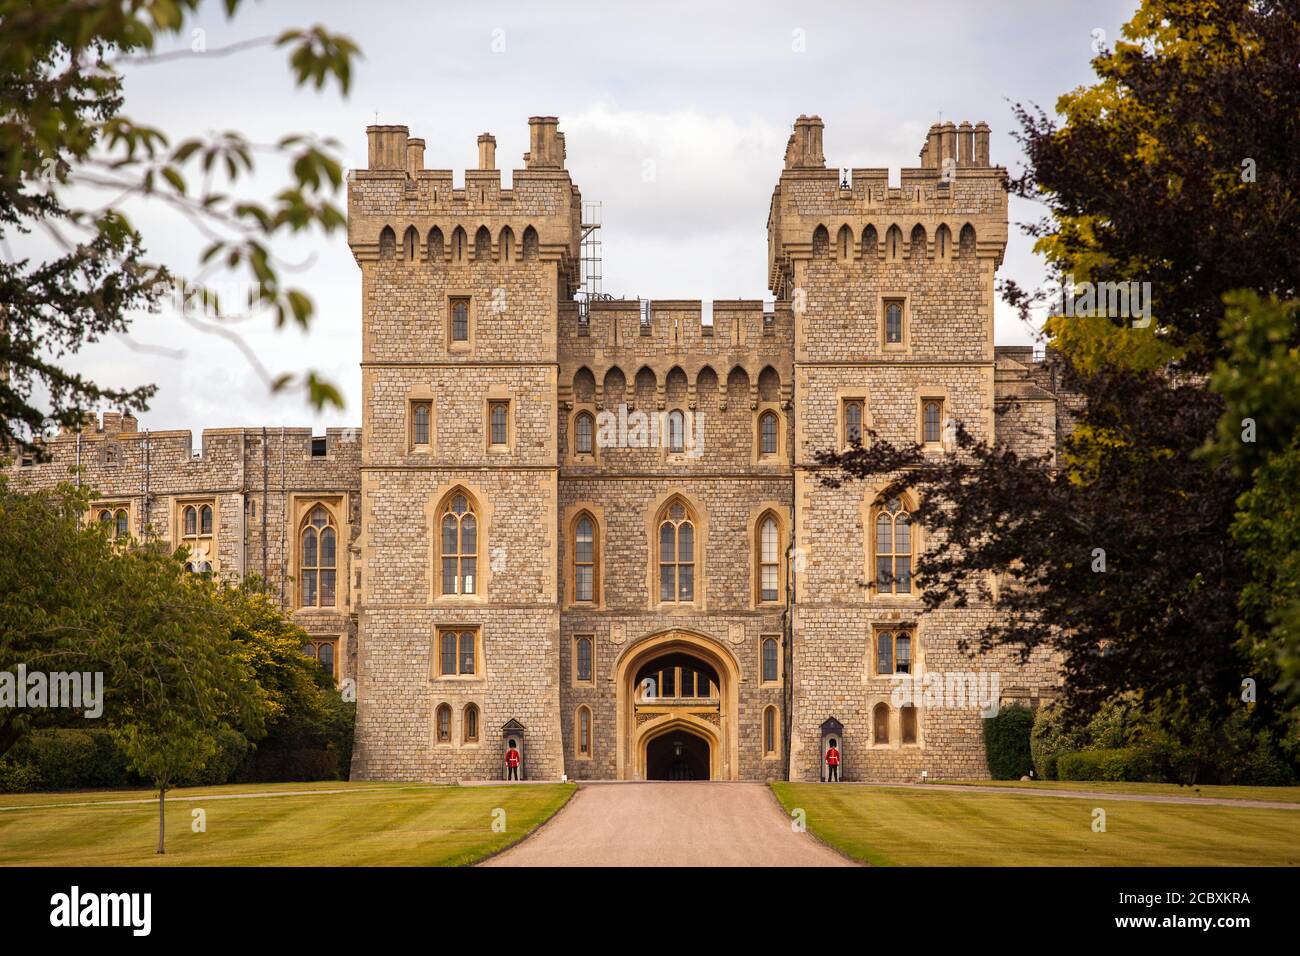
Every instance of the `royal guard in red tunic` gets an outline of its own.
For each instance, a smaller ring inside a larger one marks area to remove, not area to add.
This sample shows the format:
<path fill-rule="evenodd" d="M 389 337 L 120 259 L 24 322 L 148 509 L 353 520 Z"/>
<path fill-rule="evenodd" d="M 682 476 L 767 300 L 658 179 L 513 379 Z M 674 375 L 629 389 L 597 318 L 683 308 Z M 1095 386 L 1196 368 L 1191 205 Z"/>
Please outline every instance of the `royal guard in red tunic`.
<path fill-rule="evenodd" d="M 519 775 L 520 753 L 512 744 L 507 751 L 506 756 L 506 760 L 508 771 L 507 776 L 507 780 L 519 780 Z"/>
<path fill-rule="evenodd" d="M 825 755 L 825 760 L 827 767 L 826 782 L 839 782 L 838 768 L 841 760 L 840 753 L 836 747 L 836 741 L 833 739 L 829 741 L 829 746 Z"/>

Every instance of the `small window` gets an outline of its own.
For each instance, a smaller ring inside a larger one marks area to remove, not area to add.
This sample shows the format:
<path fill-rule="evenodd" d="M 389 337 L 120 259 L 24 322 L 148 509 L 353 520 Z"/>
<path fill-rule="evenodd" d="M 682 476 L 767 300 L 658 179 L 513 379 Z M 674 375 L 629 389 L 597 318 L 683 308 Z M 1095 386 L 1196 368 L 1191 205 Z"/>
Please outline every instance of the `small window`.
<path fill-rule="evenodd" d="M 183 526 L 183 534 L 187 536 L 197 535 L 197 514 L 196 509 L 192 506 L 188 506 L 184 509 Z"/>
<path fill-rule="evenodd" d="M 848 446 L 862 443 L 862 429 L 864 405 L 863 400 L 853 399 L 845 401 L 843 418 L 844 428 L 843 443 Z"/>
<path fill-rule="evenodd" d="M 917 744 L 917 712 L 915 707 L 909 704 L 900 708 L 900 740 L 902 744 Z"/>
<path fill-rule="evenodd" d="M 908 630 L 882 630 L 876 634 L 876 671 L 877 675 L 908 674 L 912 672 L 912 633 Z"/>
<path fill-rule="evenodd" d="M 445 704 L 441 704 L 437 709 L 436 714 L 436 738 L 438 743 L 442 744 L 451 742 L 451 709 L 449 705 Z"/>
<path fill-rule="evenodd" d="M 200 510 L 200 533 L 203 535 L 211 535 L 213 528 L 213 510 L 211 506 L 207 505 L 203 505 Z"/>
<path fill-rule="evenodd" d="M 922 404 L 923 434 L 923 440 L 925 444 L 940 443 L 941 437 L 942 401 L 937 399 L 927 399 Z"/>
<path fill-rule="evenodd" d="M 97 515 L 98 521 L 109 528 L 110 537 L 115 540 L 124 539 L 129 535 L 129 522 L 128 513 L 125 508 L 106 508 L 100 510 Z"/>
<path fill-rule="evenodd" d="M 25 468 L 29 468 L 34 466 L 35 461 L 33 455 L 22 455 L 20 461 L 20 467 Z"/>
<path fill-rule="evenodd" d="M 475 676 L 477 665 L 477 632 L 469 629 L 445 629 L 439 632 L 438 653 L 439 658 L 437 672 L 442 676 Z"/>
<path fill-rule="evenodd" d="M 578 754 L 583 757 L 589 757 L 591 753 L 591 711 L 585 706 L 578 708 L 577 717 L 577 742 Z"/>
<path fill-rule="evenodd" d="M 318 640 L 315 639 L 304 645 L 302 649 L 305 655 L 317 661 L 323 671 L 331 677 L 336 677 L 335 667 L 336 655 L 336 641 L 332 639 L 326 639 Z"/>
<path fill-rule="evenodd" d="M 479 712 L 477 706 L 471 703 L 464 708 L 463 719 L 463 739 L 465 743 L 477 743 L 479 739 Z"/>
<path fill-rule="evenodd" d="M 430 428 L 431 402 L 415 402 L 412 407 L 412 444 L 416 446 L 428 446 L 430 442 Z"/>
<path fill-rule="evenodd" d="M 767 683 L 777 683 L 779 673 L 778 642 L 775 637 L 765 637 L 762 641 L 762 682 Z"/>
<path fill-rule="evenodd" d="M 763 719 L 763 748 L 765 756 L 774 756 L 777 752 L 777 709 L 773 706 L 769 706 L 764 710 Z"/>
<path fill-rule="evenodd" d="M 582 412 L 575 417 L 575 450 L 577 454 L 584 455 L 593 454 L 594 418 L 589 412 Z"/>
<path fill-rule="evenodd" d="M 311 440 L 311 456 L 315 458 L 327 457 L 327 438 L 323 437 L 313 437 Z"/>
<path fill-rule="evenodd" d="M 885 300 L 886 321 L 885 326 L 885 340 L 887 344 L 901 344 L 903 340 L 903 302 L 899 300 Z"/>
<path fill-rule="evenodd" d="M 679 452 L 683 451 L 684 420 L 683 413 L 679 410 L 674 410 L 669 413 L 667 422 L 668 426 L 668 440 L 670 452 Z"/>
<path fill-rule="evenodd" d="M 888 744 L 890 739 L 889 728 L 889 708 L 887 704 L 879 703 L 873 710 L 873 743 L 878 744 Z"/>
<path fill-rule="evenodd" d="M 451 298 L 450 304 L 451 316 L 451 338 L 453 342 L 461 343 L 469 341 L 469 299 L 464 297 Z"/>
<path fill-rule="evenodd" d="M 591 683 L 593 679 L 593 638 L 589 635 L 583 635 L 575 638 L 574 645 L 574 665 L 575 681 L 582 683 Z"/>
<path fill-rule="evenodd" d="M 491 401 L 489 407 L 490 445 L 495 446 L 506 446 L 508 442 L 508 423 L 509 403 L 505 401 Z"/>
<path fill-rule="evenodd" d="M 760 454 L 764 456 L 776 455 L 778 447 L 778 417 L 773 411 L 766 411 L 760 417 Z"/>

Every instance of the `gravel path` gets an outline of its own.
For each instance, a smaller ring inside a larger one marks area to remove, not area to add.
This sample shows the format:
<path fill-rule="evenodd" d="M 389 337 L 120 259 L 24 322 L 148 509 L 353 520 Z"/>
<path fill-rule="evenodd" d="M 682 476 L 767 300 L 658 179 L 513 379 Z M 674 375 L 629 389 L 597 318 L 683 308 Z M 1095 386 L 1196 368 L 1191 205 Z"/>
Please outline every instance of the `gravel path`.
<path fill-rule="evenodd" d="M 806 833 L 797 833 L 766 784 L 724 782 L 670 783 L 584 784 L 564 808 L 530 838 L 482 864 L 492 866 L 844 866 L 853 864 Z"/>

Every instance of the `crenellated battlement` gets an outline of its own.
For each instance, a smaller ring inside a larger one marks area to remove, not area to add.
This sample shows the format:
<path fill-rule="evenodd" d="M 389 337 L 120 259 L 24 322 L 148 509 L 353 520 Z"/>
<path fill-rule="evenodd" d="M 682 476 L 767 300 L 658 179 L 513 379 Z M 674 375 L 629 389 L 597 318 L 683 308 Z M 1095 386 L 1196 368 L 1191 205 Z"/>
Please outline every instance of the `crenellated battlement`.
<path fill-rule="evenodd" d="M 898 185 L 891 185 L 889 168 L 858 168 L 842 171 L 826 167 L 822 140 L 823 124 L 819 117 L 800 116 L 787 144 L 785 165 L 769 208 L 769 286 L 775 295 L 790 295 L 797 263 L 824 254 L 865 267 L 889 260 L 924 256 L 931 259 L 957 259 L 964 255 L 1001 261 L 1007 237 L 1006 169 L 989 165 L 989 129 L 986 123 L 933 124 L 920 151 L 921 166 L 900 169 Z"/>
<path fill-rule="evenodd" d="M 411 137 L 405 125 L 368 126 L 368 167 L 349 174 L 349 243 L 359 264 L 390 258 L 432 264 L 491 261 L 508 263 L 530 258 L 560 263 L 560 274 L 571 289 L 577 286 L 581 236 L 581 195 L 564 167 L 565 145 L 555 117 L 530 118 L 530 149 L 524 156 L 525 168 L 513 171 L 512 187 L 502 188 L 500 170 L 496 168 L 496 139 L 488 132 L 477 137 L 478 167 L 464 172 L 464 186 L 455 187 L 452 170 L 424 168 L 425 140 Z"/>

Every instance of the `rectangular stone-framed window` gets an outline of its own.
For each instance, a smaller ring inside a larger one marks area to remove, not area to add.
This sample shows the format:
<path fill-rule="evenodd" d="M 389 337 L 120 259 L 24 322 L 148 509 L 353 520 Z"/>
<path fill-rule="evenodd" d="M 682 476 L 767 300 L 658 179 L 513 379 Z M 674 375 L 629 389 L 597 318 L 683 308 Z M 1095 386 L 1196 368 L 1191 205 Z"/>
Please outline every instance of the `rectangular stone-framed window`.
<path fill-rule="evenodd" d="M 860 443 L 864 440 L 865 430 L 865 399 L 857 397 L 850 397 L 841 399 L 840 420 L 840 442 L 842 448 L 848 448 L 856 443 Z"/>
<path fill-rule="evenodd" d="M 437 628 L 433 658 L 433 676 L 435 680 L 483 679 L 483 649 L 480 629 L 477 625 L 449 626 Z"/>
<path fill-rule="evenodd" d="M 759 663 L 760 683 L 766 685 L 775 685 L 781 682 L 782 663 L 781 654 L 781 635 L 773 633 L 767 633 L 760 636 L 759 649 Z"/>
<path fill-rule="evenodd" d="M 572 682 L 576 685 L 593 685 L 595 681 L 595 667 L 596 643 L 594 634 L 579 634 L 573 636 L 572 647 Z"/>
<path fill-rule="evenodd" d="M 213 497 L 185 497 L 172 498 L 170 520 L 172 533 L 171 540 L 173 548 L 187 547 L 189 554 L 186 564 L 187 570 L 196 573 L 216 572 L 218 568 L 217 553 L 217 540 L 219 525 L 217 499 Z"/>
<path fill-rule="evenodd" d="M 433 405 L 431 400 L 415 400 L 410 403 L 408 420 L 409 424 L 408 440 L 412 451 L 429 452 L 432 446 L 433 418 Z"/>
<path fill-rule="evenodd" d="M 920 412 L 921 442 L 925 445 L 939 445 L 942 441 L 942 429 L 944 401 L 942 397 L 934 396 L 923 396 L 920 405 Z"/>
<path fill-rule="evenodd" d="M 763 709 L 762 726 L 762 743 L 764 759 L 774 759 L 780 756 L 780 730 L 779 713 L 776 706 L 772 705 Z"/>
<path fill-rule="evenodd" d="M 881 297 L 879 309 L 881 346 L 884 351 L 907 351 L 910 347 L 910 310 L 908 297 L 887 295 Z"/>
<path fill-rule="evenodd" d="M 511 435 L 510 406 L 510 399 L 489 399 L 487 403 L 487 429 L 488 445 L 490 449 L 500 450 L 509 448 Z"/>
<path fill-rule="evenodd" d="M 303 653 L 317 662 L 327 674 L 337 682 L 339 674 L 338 652 L 340 641 L 338 637 L 333 636 L 323 637 L 311 635 L 302 648 Z"/>
<path fill-rule="evenodd" d="M 908 675 L 916 672 L 916 629 L 910 625 L 904 626 L 879 625 L 874 628 L 871 664 L 871 673 L 877 676 L 885 676 Z"/>
<path fill-rule="evenodd" d="M 474 342 L 475 324 L 474 302 L 472 296 L 465 294 L 451 294 L 447 296 L 446 319 L 446 344 L 449 352 L 472 352 Z"/>

